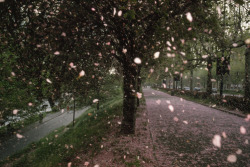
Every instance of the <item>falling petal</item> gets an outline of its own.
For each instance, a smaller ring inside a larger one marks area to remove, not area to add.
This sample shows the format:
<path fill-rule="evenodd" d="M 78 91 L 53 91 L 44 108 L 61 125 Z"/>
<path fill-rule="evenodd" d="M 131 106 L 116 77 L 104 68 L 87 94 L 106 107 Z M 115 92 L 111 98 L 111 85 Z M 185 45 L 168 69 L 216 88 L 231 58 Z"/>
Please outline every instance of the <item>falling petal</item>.
<path fill-rule="evenodd" d="M 67 166 L 70 167 L 71 167 L 72 163 L 73 162 L 69 162 Z"/>
<path fill-rule="evenodd" d="M 242 154 L 242 150 L 240 149 L 239 148 L 236 152 L 236 154 Z"/>
<path fill-rule="evenodd" d="M 246 134 L 246 130 L 244 126 L 241 126 L 240 129 L 241 134 Z"/>
<path fill-rule="evenodd" d="M 239 45 L 237 43 L 233 43 L 233 47 L 237 47 Z"/>
<path fill-rule="evenodd" d="M 122 15 L 122 11 L 121 10 L 118 12 L 118 16 L 121 16 Z"/>
<path fill-rule="evenodd" d="M 93 167 L 99 167 L 101 166 L 97 164 Z"/>
<path fill-rule="evenodd" d="M 161 104 L 161 100 L 158 99 L 156 102 L 159 106 L 160 102 Z"/>
<path fill-rule="evenodd" d="M 176 117 L 172 118 L 175 119 L 173 120 L 177 122 L 179 119 Z"/>
<path fill-rule="evenodd" d="M 23 138 L 24 138 L 24 136 L 18 133 L 17 132 L 16 137 L 20 139 Z"/>
<path fill-rule="evenodd" d="M 184 52 L 180 52 L 181 55 L 185 56 L 187 54 Z"/>
<path fill-rule="evenodd" d="M 168 107 L 171 112 L 174 112 L 174 107 L 171 105 L 168 106 Z"/>
<path fill-rule="evenodd" d="M 250 121 L 250 115 L 249 113 L 245 119 L 245 121 L 248 121 L 246 122 Z"/>
<path fill-rule="evenodd" d="M 141 64 L 141 59 L 137 57 L 134 59 L 135 64 L 136 63 L 137 64 Z"/>
<path fill-rule="evenodd" d="M 113 15 L 117 14 L 116 13 L 116 8 L 114 8 Z"/>
<path fill-rule="evenodd" d="M 245 44 L 248 45 L 250 45 L 250 38 L 249 38 L 245 40 Z"/>
<path fill-rule="evenodd" d="M 120 121 L 116 122 L 120 125 L 121 125 L 121 122 Z"/>
<path fill-rule="evenodd" d="M 83 70 L 79 73 L 79 77 L 81 77 L 85 75 L 85 72 Z"/>
<path fill-rule="evenodd" d="M 62 32 L 61 36 L 62 36 L 66 37 L 66 33 L 64 32 Z"/>
<path fill-rule="evenodd" d="M 155 59 L 159 58 L 160 52 L 155 52 L 154 55 L 154 59 Z"/>
<path fill-rule="evenodd" d="M 168 67 L 166 67 L 165 70 L 165 72 L 168 72 Z"/>
<path fill-rule="evenodd" d="M 33 105 L 30 101 L 30 103 L 28 103 L 28 106 L 32 106 Z"/>
<path fill-rule="evenodd" d="M 13 72 L 11 72 L 11 75 L 13 76 L 17 75 Z"/>
<path fill-rule="evenodd" d="M 227 138 L 227 136 L 225 132 L 222 132 L 222 134 L 223 138 Z"/>
<path fill-rule="evenodd" d="M 193 18 L 190 12 L 189 12 L 187 14 L 186 12 L 186 17 L 190 23 L 191 22 L 193 21 Z"/>
<path fill-rule="evenodd" d="M 224 99 L 221 101 L 225 103 L 228 101 Z"/>
<path fill-rule="evenodd" d="M 14 108 L 13 113 L 15 116 L 18 112 L 18 110 L 16 109 L 15 110 Z"/>
<path fill-rule="evenodd" d="M 172 57 L 172 54 L 168 53 L 167 52 L 167 57 Z"/>
<path fill-rule="evenodd" d="M 236 155 L 232 154 L 228 156 L 227 159 L 228 162 L 234 163 L 238 160 L 237 159 Z"/>
<path fill-rule="evenodd" d="M 188 122 L 187 121 L 183 121 L 184 124 L 188 124 Z"/>
<path fill-rule="evenodd" d="M 208 57 L 208 55 L 203 55 L 202 58 L 204 59 Z"/>
<path fill-rule="evenodd" d="M 140 98 L 138 99 L 142 98 L 142 93 L 138 92 L 137 93 L 137 98 Z"/>
<path fill-rule="evenodd" d="M 221 15 L 221 10 L 219 6 L 216 7 L 217 12 L 219 15 L 220 17 Z"/>
<path fill-rule="evenodd" d="M 60 53 L 61 52 L 58 51 L 54 52 L 54 55 L 60 55 Z"/>
<path fill-rule="evenodd" d="M 90 163 L 86 161 L 84 164 L 84 166 L 88 166 L 89 164 Z"/>
<path fill-rule="evenodd" d="M 220 149 L 221 145 L 221 136 L 219 135 L 214 135 L 214 137 L 212 141 L 214 146 L 219 147 Z"/>
<path fill-rule="evenodd" d="M 50 79 L 47 78 L 46 81 L 51 84 L 52 83 Z"/>
<path fill-rule="evenodd" d="M 172 46 L 170 42 L 168 41 L 167 40 L 167 45 L 171 47 Z"/>
<path fill-rule="evenodd" d="M 92 11 L 95 11 L 95 8 L 91 8 Z"/>
<path fill-rule="evenodd" d="M 123 51 L 122 51 L 124 54 L 127 53 L 127 49 L 123 49 Z"/>
<path fill-rule="evenodd" d="M 93 103 L 97 103 L 99 100 L 98 99 L 94 99 L 93 102 Z"/>

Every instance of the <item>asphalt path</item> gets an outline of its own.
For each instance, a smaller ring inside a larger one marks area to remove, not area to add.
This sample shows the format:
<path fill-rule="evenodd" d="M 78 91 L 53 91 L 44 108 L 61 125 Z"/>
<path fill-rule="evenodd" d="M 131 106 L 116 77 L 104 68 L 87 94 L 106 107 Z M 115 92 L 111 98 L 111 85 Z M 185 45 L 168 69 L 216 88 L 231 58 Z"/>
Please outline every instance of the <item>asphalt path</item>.
<path fill-rule="evenodd" d="M 249 144 L 250 140 L 250 135 L 249 131 L 250 127 L 250 118 L 243 118 L 208 107 L 177 97 L 158 91 L 149 88 L 143 89 L 143 90 L 146 101 L 146 109 L 148 113 L 148 121 L 154 147 L 154 153 L 157 164 L 160 167 L 169 167 L 173 166 L 186 167 L 225 167 L 250 167 L 250 148 Z"/>
<path fill-rule="evenodd" d="M 59 112 L 51 114 L 49 114 L 44 118 L 42 123 L 37 122 L 19 131 L 14 135 L 0 145 L 0 160 L 1 160 L 13 154 L 18 151 L 22 150 L 24 148 L 29 144 L 33 142 L 38 141 L 42 138 L 44 137 L 54 130 L 62 126 L 66 126 L 67 125 L 73 121 L 73 111 L 65 111 L 63 112 Z M 85 108 L 76 111 L 75 114 L 75 118 L 76 118 L 83 114 L 89 107 L 85 107 Z"/>

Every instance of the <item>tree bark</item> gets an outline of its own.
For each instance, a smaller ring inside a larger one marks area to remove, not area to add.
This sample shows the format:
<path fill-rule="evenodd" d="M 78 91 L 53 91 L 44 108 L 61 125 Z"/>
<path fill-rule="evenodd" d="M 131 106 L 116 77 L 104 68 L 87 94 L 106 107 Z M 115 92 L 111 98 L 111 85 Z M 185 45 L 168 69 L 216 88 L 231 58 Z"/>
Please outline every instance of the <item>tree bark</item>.
<path fill-rule="evenodd" d="M 248 44 L 248 46 L 245 53 L 245 89 L 244 94 L 245 98 L 250 99 L 250 47 Z"/>
<path fill-rule="evenodd" d="M 136 75 L 135 76 L 136 70 L 132 68 L 134 67 L 128 68 L 130 67 L 125 66 L 123 70 L 123 77 L 124 81 L 123 82 L 123 89 L 124 93 L 123 98 L 123 117 L 121 131 L 124 134 L 134 134 L 135 130 L 135 124 L 136 118 L 135 120 L 136 106 Z"/>
<path fill-rule="evenodd" d="M 175 90 L 176 86 L 176 82 L 174 78 L 174 75 L 173 78 L 173 90 Z"/>
<path fill-rule="evenodd" d="M 135 91 L 140 92 L 141 90 L 141 79 L 140 74 L 141 68 L 139 65 L 138 69 L 137 80 L 137 90 Z M 141 106 L 140 105 L 140 100 L 137 96 L 137 107 Z"/>
<path fill-rule="evenodd" d="M 55 105 L 54 101 L 52 97 L 49 97 L 48 100 L 51 108 L 52 110 Z"/>
<path fill-rule="evenodd" d="M 180 84 L 181 87 L 181 90 L 183 90 L 183 76 L 181 74 L 180 82 L 181 86 Z"/>
<path fill-rule="evenodd" d="M 190 91 L 193 91 L 193 69 L 191 69 L 190 74 Z"/>
<path fill-rule="evenodd" d="M 207 82 L 207 90 L 206 91 L 208 95 L 211 95 L 212 93 L 212 80 L 211 82 L 212 76 L 212 70 L 211 72 L 212 68 L 212 61 L 210 56 L 207 61 L 207 65 L 208 73 L 207 77 L 208 75 Z"/>
<path fill-rule="evenodd" d="M 220 79 L 220 97 L 224 96 L 223 95 L 223 84 L 224 86 L 223 79 L 223 74 L 221 72 Z"/>

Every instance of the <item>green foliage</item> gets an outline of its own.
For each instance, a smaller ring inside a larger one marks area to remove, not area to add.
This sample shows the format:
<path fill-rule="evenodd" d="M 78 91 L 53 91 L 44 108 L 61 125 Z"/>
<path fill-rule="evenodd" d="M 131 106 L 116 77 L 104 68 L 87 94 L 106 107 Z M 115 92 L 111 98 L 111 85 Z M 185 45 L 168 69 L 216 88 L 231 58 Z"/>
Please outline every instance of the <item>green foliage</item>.
<path fill-rule="evenodd" d="M 237 4 L 242 5 L 245 3 L 244 0 L 234 0 Z"/>
<path fill-rule="evenodd" d="M 108 124 L 114 117 L 112 115 L 121 116 L 122 112 L 122 100 L 115 98 L 115 99 L 105 103 L 98 112 L 93 108 L 92 108 L 87 111 L 80 117 L 76 119 L 76 123 L 74 128 L 68 128 L 72 126 L 71 124 L 66 127 L 62 127 L 53 132 L 39 141 L 40 142 L 30 144 L 26 149 L 14 155 L 8 160 L 1 163 L 0 162 L 0 166 L 6 163 L 13 163 L 13 166 L 44 166 L 58 166 L 59 163 L 66 165 L 70 159 L 74 157 L 76 153 L 81 152 L 87 153 L 90 149 L 93 150 L 93 155 L 100 150 L 100 143 L 103 137 L 105 137 L 109 132 L 110 125 Z"/>

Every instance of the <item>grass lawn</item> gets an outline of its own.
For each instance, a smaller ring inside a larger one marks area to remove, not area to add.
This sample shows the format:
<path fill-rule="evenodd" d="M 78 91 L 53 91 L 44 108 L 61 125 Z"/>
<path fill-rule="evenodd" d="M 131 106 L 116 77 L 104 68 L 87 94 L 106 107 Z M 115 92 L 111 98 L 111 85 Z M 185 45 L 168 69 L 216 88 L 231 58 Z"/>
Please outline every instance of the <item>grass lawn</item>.
<path fill-rule="evenodd" d="M 182 94 L 174 94 L 174 96 L 182 97 L 183 98 L 187 100 L 195 102 L 201 104 L 211 107 L 218 109 L 229 110 L 234 110 L 236 109 L 231 106 L 229 106 L 225 104 L 223 106 L 218 104 L 218 101 L 215 101 L 217 100 L 210 97 L 208 98 L 196 98 L 188 95 Z M 172 93 L 168 90 L 161 88 L 154 88 L 157 90 L 168 93 L 169 94 L 170 94 Z M 244 113 L 246 112 L 240 111 L 236 111 L 240 113 Z"/>
<path fill-rule="evenodd" d="M 0 166 L 4 166 L 8 165 L 16 167 L 30 167 L 43 167 L 66 166 L 72 158 L 80 152 L 87 152 L 91 149 L 93 155 L 101 149 L 99 144 L 105 136 L 109 134 L 110 126 L 109 122 L 117 116 L 122 116 L 122 97 L 117 97 L 105 103 L 100 106 L 100 110 L 98 111 L 93 107 L 88 110 L 81 116 L 77 119 L 74 127 L 72 127 L 72 124 L 60 128 L 54 131 L 47 136 L 43 138 L 39 141 L 31 144 L 25 148 L 25 149 L 3 161 L 0 161 Z"/>

